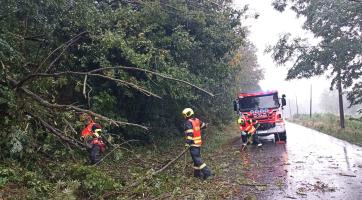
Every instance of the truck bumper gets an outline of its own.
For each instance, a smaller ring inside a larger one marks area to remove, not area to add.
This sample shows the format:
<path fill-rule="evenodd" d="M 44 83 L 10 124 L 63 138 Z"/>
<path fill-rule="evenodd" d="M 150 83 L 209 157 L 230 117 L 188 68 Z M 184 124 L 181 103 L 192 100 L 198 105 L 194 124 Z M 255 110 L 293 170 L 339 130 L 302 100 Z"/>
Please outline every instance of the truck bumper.
<path fill-rule="evenodd" d="M 275 127 L 265 130 L 257 130 L 257 134 L 260 136 L 266 136 L 277 133 L 281 133 L 286 131 L 285 126 L 286 125 L 276 125 Z"/>

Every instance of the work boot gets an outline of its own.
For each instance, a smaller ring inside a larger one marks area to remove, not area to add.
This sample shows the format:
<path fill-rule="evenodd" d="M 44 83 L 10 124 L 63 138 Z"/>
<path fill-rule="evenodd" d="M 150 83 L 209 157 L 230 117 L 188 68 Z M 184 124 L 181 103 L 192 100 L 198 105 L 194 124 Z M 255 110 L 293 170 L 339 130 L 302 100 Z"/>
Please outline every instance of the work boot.
<path fill-rule="evenodd" d="M 202 170 L 196 170 L 195 168 L 194 173 L 194 177 L 198 178 L 202 178 L 203 176 L 202 172 L 200 171 Z"/>
<path fill-rule="evenodd" d="M 202 171 L 203 177 L 204 181 L 205 180 L 212 175 L 211 171 L 207 168 L 209 167 L 205 167 L 200 171 Z"/>

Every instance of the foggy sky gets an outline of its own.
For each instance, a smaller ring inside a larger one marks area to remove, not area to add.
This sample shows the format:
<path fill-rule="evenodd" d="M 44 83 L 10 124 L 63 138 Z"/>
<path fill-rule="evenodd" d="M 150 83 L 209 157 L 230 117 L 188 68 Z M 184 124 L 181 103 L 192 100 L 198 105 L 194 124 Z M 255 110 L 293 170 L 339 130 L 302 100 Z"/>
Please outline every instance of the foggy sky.
<path fill-rule="evenodd" d="M 304 19 L 298 19 L 293 11 L 288 9 L 282 13 L 277 11 L 271 6 L 272 0 L 234 0 L 234 7 L 242 9 L 245 4 L 249 4 L 249 13 L 258 13 L 260 16 L 256 19 L 251 18 L 243 21 L 244 25 L 248 26 L 250 32 L 248 38 L 257 48 L 257 53 L 258 63 L 264 71 L 264 79 L 259 83 L 263 90 L 277 90 L 281 93 L 286 94 L 287 98 L 287 104 L 290 100 L 292 113 L 296 113 L 296 98 L 298 101 L 299 109 L 299 113 L 309 113 L 310 86 L 313 85 L 312 99 L 313 103 L 312 104 L 313 112 L 321 112 L 320 103 L 320 94 L 330 87 L 330 83 L 325 76 L 318 77 L 310 79 L 304 79 L 288 81 L 285 81 L 287 69 L 291 67 L 293 63 L 289 63 L 285 66 L 276 66 L 272 59 L 270 54 L 265 54 L 264 51 L 267 46 L 276 44 L 280 35 L 284 33 L 291 33 L 292 37 L 299 36 L 309 38 L 311 43 L 315 43 L 317 39 L 314 39 L 312 34 L 302 29 Z M 285 108 L 285 112 L 289 113 L 289 108 Z"/>

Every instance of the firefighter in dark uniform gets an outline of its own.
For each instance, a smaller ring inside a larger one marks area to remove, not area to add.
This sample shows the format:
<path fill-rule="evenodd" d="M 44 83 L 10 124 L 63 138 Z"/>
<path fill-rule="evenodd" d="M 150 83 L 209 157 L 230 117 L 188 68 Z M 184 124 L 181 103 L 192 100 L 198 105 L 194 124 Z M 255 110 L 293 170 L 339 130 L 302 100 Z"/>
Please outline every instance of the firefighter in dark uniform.
<path fill-rule="evenodd" d="M 186 146 L 190 147 L 190 153 L 194 164 L 193 169 L 194 167 L 194 176 L 198 178 L 205 179 L 207 179 L 210 175 L 211 177 L 211 172 L 204 162 L 202 161 L 201 156 L 201 149 L 202 142 L 201 133 L 201 129 L 206 128 L 206 124 L 198 119 L 199 118 L 194 117 L 194 111 L 190 108 L 185 108 L 182 112 L 182 114 L 186 120 L 184 123 L 184 131 L 186 138 Z"/>

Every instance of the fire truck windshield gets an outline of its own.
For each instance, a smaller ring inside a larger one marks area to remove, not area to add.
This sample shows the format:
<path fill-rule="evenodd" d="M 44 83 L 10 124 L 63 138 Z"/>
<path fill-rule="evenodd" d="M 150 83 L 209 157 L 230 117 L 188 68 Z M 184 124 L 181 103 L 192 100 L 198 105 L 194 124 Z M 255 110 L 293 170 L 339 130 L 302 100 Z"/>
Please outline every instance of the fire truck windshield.
<path fill-rule="evenodd" d="M 239 107 L 240 111 L 246 111 L 258 109 L 273 108 L 279 108 L 280 106 L 278 96 L 276 92 L 275 94 L 260 96 L 251 96 L 240 98 L 239 99 Z"/>

